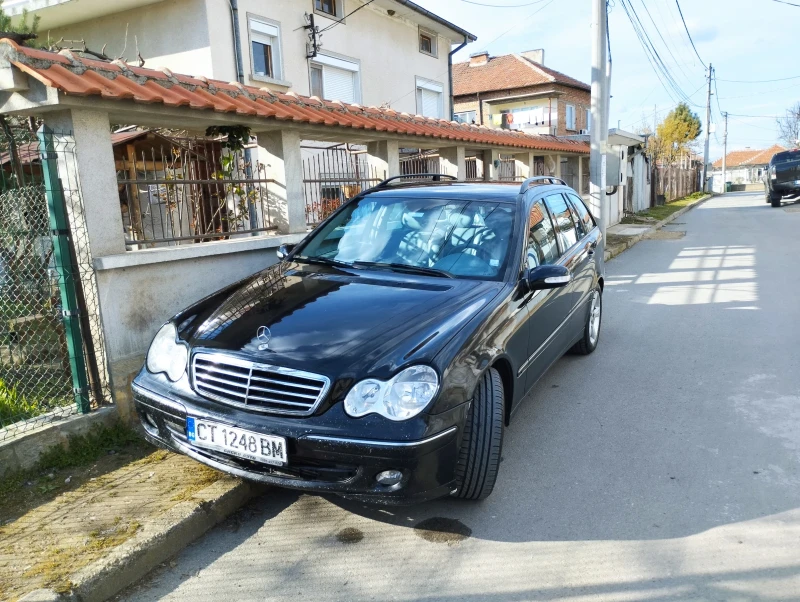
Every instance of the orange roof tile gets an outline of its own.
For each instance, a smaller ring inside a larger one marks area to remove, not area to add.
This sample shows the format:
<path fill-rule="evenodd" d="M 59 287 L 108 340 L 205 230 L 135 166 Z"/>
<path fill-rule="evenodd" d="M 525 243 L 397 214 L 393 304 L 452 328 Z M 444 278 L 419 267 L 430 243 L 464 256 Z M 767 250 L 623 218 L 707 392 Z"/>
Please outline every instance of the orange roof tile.
<path fill-rule="evenodd" d="M 729 152 L 726 156 L 726 168 L 730 168 L 747 165 L 767 165 L 774 154 L 788 149 L 776 144 L 766 149 L 749 149 L 733 151 Z M 715 168 L 722 168 L 722 157 L 712 163 Z"/>
<path fill-rule="evenodd" d="M 587 84 L 554 70 L 533 62 L 523 56 L 515 54 L 491 57 L 485 65 L 471 66 L 469 62 L 458 63 L 453 65 L 453 87 L 454 95 L 458 96 L 498 90 L 507 90 L 547 84 L 562 84 L 590 91 L 591 87 Z"/>
<path fill-rule="evenodd" d="M 10 40 L 4 38 L 0 43 L 0 56 L 42 83 L 67 95 L 98 97 L 109 100 L 126 101 L 261 117 L 265 119 L 388 132 L 400 135 L 420 136 L 458 142 L 567 153 L 588 154 L 589 147 L 587 143 L 551 136 L 537 136 L 515 131 L 490 129 L 485 127 L 410 115 L 389 109 L 368 108 L 293 94 L 282 94 L 249 86 L 137 67 L 116 61 L 110 63 L 81 57 L 69 50 L 56 53 L 19 46 Z"/>

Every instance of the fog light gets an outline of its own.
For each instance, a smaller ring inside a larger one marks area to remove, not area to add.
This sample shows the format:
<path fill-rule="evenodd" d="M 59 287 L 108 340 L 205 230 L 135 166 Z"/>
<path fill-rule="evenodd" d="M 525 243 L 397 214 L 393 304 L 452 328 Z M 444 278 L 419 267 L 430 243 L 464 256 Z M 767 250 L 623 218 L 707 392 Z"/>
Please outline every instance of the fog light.
<path fill-rule="evenodd" d="M 142 424 L 146 431 L 152 435 L 157 435 L 159 430 L 156 422 L 153 416 L 148 412 L 143 412 L 143 417 Z"/>
<path fill-rule="evenodd" d="M 402 477 L 402 472 L 397 470 L 388 470 L 377 474 L 375 478 L 377 482 L 382 485 L 389 486 L 395 485 L 401 481 Z"/>

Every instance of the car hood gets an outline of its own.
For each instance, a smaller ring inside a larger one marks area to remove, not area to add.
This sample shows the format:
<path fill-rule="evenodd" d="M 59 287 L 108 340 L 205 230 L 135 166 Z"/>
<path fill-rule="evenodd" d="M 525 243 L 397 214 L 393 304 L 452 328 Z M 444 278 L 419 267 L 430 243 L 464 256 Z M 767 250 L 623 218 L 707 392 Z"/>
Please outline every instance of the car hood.
<path fill-rule="evenodd" d="M 257 361 L 313 371 L 334 376 L 349 374 L 356 376 L 368 373 L 379 378 L 390 376 L 401 365 L 418 361 L 432 361 L 438 351 L 477 312 L 495 297 L 502 287 L 501 283 L 407 275 L 379 269 L 342 269 L 313 265 L 282 262 L 242 282 L 202 301 L 176 318 L 182 337 L 194 348 L 201 347 L 243 354 Z"/>

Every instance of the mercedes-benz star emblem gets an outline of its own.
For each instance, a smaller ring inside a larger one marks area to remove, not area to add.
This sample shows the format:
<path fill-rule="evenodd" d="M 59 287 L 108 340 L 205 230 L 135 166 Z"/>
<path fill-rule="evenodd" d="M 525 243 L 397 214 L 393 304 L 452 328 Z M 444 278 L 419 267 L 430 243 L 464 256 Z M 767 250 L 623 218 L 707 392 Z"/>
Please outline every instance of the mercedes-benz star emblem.
<path fill-rule="evenodd" d="M 258 350 L 261 351 L 268 349 L 268 345 L 271 338 L 271 333 L 269 329 L 265 326 L 260 326 L 257 331 L 257 338 L 259 342 L 258 346 Z"/>

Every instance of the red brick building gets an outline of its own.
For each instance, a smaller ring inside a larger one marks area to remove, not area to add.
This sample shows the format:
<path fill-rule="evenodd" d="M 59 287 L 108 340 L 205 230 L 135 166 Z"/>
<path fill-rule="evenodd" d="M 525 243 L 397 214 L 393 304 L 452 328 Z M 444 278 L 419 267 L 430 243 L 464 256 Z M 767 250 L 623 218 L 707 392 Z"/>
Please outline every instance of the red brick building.
<path fill-rule="evenodd" d="M 521 53 L 492 57 L 486 51 L 472 55 L 469 61 L 453 65 L 454 110 L 458 121 L 485 125 L 489 127 L 516 129 L 533 134 L 568 135 L 588 132 L 590 125 L 591 88 L 588 84 L 544 66 L 544 50 L 534 50 Z"/>

